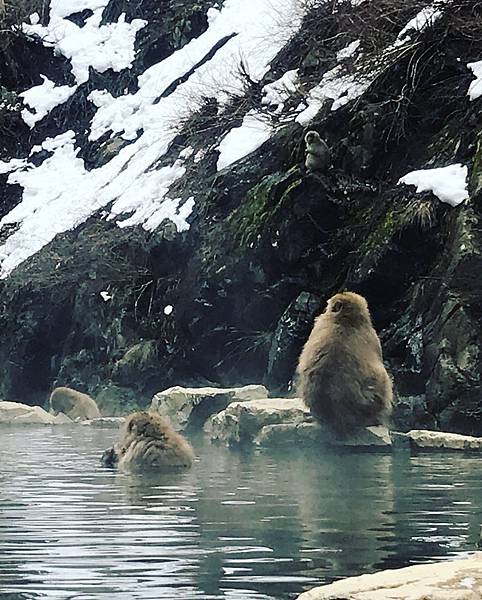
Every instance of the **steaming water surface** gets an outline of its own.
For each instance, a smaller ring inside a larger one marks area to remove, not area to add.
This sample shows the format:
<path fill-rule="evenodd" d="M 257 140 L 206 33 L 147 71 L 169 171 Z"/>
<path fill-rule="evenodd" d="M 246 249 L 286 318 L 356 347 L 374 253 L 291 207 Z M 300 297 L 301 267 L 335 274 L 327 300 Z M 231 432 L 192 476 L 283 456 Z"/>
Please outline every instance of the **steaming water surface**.
<path fill-rule="evenodd" d="M 54 598 L 83 600 L 172 599 L 233 600 L 290 599 L 308 588 L 346 576 L 452 556 L 473 549 L 482 517 L 482 459 L 472 456 L 442 454 L 410 456 L 407 452 L 393 455 L 304 453 L 291 448 L 276 452 L 235 452 L 200 441 L 195 445 L 198 461 L 190 472 L 150 478 L 119 474 L 99 467 L 99 455 L 117 436 L 117 432 L 78 426 L 74 428 L 0 428 L 0 595 L 2 599 Z"/>

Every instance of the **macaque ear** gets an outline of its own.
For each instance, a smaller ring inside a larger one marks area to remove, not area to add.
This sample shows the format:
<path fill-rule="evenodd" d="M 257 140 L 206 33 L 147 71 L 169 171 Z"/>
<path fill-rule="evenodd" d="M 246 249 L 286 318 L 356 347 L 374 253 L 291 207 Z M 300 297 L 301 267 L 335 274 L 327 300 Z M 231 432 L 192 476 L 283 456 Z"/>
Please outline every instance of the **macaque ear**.
<path fill-rule="evenodd" d="M 340 301 L 336 301 L 333 305 L 332 308 L 332 312 L 339 313 L 343 306 L 343 303 Z"/>

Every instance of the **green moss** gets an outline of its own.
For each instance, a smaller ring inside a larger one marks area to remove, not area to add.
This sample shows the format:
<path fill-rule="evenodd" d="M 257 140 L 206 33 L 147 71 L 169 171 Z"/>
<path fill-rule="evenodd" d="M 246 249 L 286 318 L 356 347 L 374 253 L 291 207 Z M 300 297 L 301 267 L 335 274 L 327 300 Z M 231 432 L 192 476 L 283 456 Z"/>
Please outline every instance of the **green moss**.
<path fill-rule="evenodd" d="M 244 201 L 229 217 L 227 223 L 229 234 L 238 246 L 248 246 L 256 242 L 258 236 L 262 235 L 266 227 L 271 226 L 276 215 L 292 198 L 294 191 L 302 182 L 297 169 L 293 169 L 287 173 L 276 173 L 265 177 L 253 188 L 248 192 Z"/>
<path fill-rule="evenodd" d="M 386 245 L 399 230 L 403 224 L 400 214 L 393 210 L 387 212 L 383 219 L 374 230 L 373 232 L 368 235 L 365 241 L 361 246 L 359 251 L 362 256 L 368 254 L 375 252 L 380 248 Z"/>
<path fill-rule="evenodd" d="M 150 340 L 146 341 L 142 341 L 130 347 L 119 362 L 122 366 L 141 370 L 150 365 L 152 361 L 156 359 L 157 355 L 157 342 L 154 340 Z"/>

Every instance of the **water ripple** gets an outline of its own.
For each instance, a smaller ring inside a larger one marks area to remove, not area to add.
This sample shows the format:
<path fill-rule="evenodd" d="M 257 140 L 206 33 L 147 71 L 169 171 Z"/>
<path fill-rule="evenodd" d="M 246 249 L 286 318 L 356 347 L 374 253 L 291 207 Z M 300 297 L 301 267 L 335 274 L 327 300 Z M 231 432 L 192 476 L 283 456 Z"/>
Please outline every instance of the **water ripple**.
<path fill-rule="evenodd" d="M 276 453 L 236 452 L 194 441 L 198 458 L 191 472 L 150 477 L 130 476 L 103 469 L 98 465 L 101 451 L 113 442 L 116 431 L 79 428 L 13 428 L 1 430 L 0 498 L 0 597 L 4 600 L 63 599 L 88 600 L 200 600 L 288 600 L 311 586 L 363 572 L 408 565 L 472 550 L 482 516 L 482 461 L 469 455 L 379 455 L 331 454 L 311 456 L 295 450 Z"/>

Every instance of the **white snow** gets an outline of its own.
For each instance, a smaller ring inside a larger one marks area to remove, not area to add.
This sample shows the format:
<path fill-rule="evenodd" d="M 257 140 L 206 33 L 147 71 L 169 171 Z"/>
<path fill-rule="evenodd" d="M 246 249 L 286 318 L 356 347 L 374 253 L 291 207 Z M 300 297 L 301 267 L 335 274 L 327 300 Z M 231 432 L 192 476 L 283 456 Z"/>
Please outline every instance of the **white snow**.
<path fill-rule="evenodd" d="M 413 32 L 419 32 L 426 28 L 431 26 L 443 15 L 443 11 L 439 7 L 443 3 L 439 0 L 439 1 L 427 6 L 417 13 L 417 15 L 408 22 L 405 27 L 401 30 L 397 36 L 398 40 L 405 42 L 410 37 Z"/>
<path fill-rule="evenodd" d="M 307 107 L 297 115 L 296 121 L 304 126 L 310 123 L 319 111 L 327 99 L 333 99 L 334 101 L 331 107 L 331 111 L 336 111 L 347 103 L 363 94 L 369 86 L 371 82 L 368 78 L 349 74 L 344 74 L 342 67 L 338 65 L 323 76 L 321 82 L 310 91 L 306 100 Z"/>
<path fill-rule="evenodd" d="M 468 94 L 471 101 L 475 100 L 482 96 L 482 60 L 472 63 L 468 63 L 467 66 L 473 73 L 476 78 L 469 86 Z"/>
<path fill-rule="evenodd" d="M 53 46 L 56 53 L 64 56 L 71 60 L 72 70 L 78 84 L 86 82 L 89 77 L 89 66 L 99 72 L 103 72 L 110 68 L 116 71 L 131 67 L 135 57 L 134 44 L 137 32 L 147 24 L 145 20 L 135 19 L 130 23 L 125 23 L 125 14 L 121 14 L 117 22 L 101 25 L 103 8 L 108 3 L 104 0 L 79 2 L 59 0 L 51 4 L 50 11 L 50 19 L 47 27 L 40 24 L 23 24 L 23 31 L 28 35 L 36 35 L 40 37 L 45 45 Z M 94 9 L 93 15 L 86 19 L 84 27 L 80 27 L 64 17 L 84 8 L 91 8 L 97 5 Z"/>
<path fill-rule="evenodd" d="M 106 302 L 112 299 L 113 296 L 111 295 L 106 291 L 102 291 L 99 293 L 103 300 Z"/>
<path fill-rule="evenodd" d="M 207 150 L 205 149 L 200 149 L 195 155 L 193 160 L 195 164 L 199 163 L 205 156 L 207 152 Z"/>
<path fill-rule="evenodd" d="M 245 116 L 241 125 L 231 129 L 218 146 L 219 154 L 217 165 L 218 171 L 230 165 L 254 151 L 270 138 L 273 132 L 273 128 L 267 117 L 260 116 L 256 111 L 249 111 Z"/>
<path fill-rule="evenodd" d="M 178 132 L 177 124 L 203 105 L 206 97 L 215 98 L 221 105 L 234 95 L 244 95 L 244 80 L 238 75 L 241 61 L 254 81 L 259 81 L 268 71 L 271 62 L 300 25 L 303 12 L 297 0 L 289 0 L 278 6 L 270 0 L 226 0 L 221 10 L 210 9 L 207 31 L 161 62 L 147 69 L 139 78 L 139 89 L 137 93 L 115 98 L 105 90 L 95 90 L 88 97 L 98 109 L 91 124 L 90 139 L 95 140 L 108 132 L 135 141 L 125 146 L 106 165 L 87 171 L 76 147 L 74 132 L 63 134 L 47 142 L 54 154 L 37 167 L 30 162 L 0 164 L 0 169 L 10 170 L 9 183 L 18 183 L 24 188 L 23 199 L 0 223 L 0 230 L 7 222 L 19 225 L 0 247 L 1 276 L 5 277 L 12 269 L 52 240 L 55 235 L 76 227 L 100 209 L 107 212 L 107 218 L 115 219 L 119 226 L 141 225 L 149 230 L 155 229 L 165 218 L 172 220 L 180 232 L 189 228 L 187 220 L 195 204 L 194 197 L 184 201 L 167 197 L 169 187 L 185 173 L 185 155 L 163 168 L 157 168 L 158 162 L 166 153 Z M 77 84 L 87 80 L 89 66 L 97 70 L 129 68 L 134 57 L 134 37 L 145 21 L 136 20 L 128 25 L 122 15 L 116 24 L 99 25 L 107 0 L 59 0 L 51 4 L 49 24 L 44 27 L 38 24 L 26 25 L 25 29 L 31 35 L 38 34 L 60 54 L 70 59 Z M 250 115 L 237 132 L 231 130 L 223 141 L 243 141 L 243 150 L 237 149 L 237 159 L 259 146 L 271 133 L 271 129 Z M 63 17 L 85 7 L 95 12 L 81 28 Z M 210 59 L 195 69 L 214 45 L 234 34 Z M 189 78 L 163 98 L 162 93 L 193 69 Z M 256 139 L 256 144 L 246 138 L 248 130 Z M 236 157 L 224 155 L 226 165 Z M 203 153 L 196 152 L 197 161 Z"/>
<path fill-rule="evenodd" d="M 349 44 L 344 48 L 342 50 L 338 51 L 336 56 L 338 61 L 340 62 L 345 59 L 350 57 L 353 56 L 358 49 L 361 43 L 359 39 L 354 41 Z"/>
<path fill-rule="evenodd" d="M 178 156 L 179 158 L 184 160 L 188 159 L 193 155 L 194 151 L 195 150 L 191 147 L 187 147 L 180 151 L 180 152 Z"/>
<path fill-rule="evenodd" d="M 324 74 L 320 82 L 310 90 L 305 101 L 305 106 L 300 105 L 301 112 L 296 116 L 296 121 L 304 126 L 310 123 L 320 110 L 327 99 L 333 99 L 334 101 L 331 107 L 331 111 L 335 111 L 363 94 L 368 88 L 379 71 L 376 65 L 371 74 L 347 73 L 340 64 Z M 438 0 L 423 9 L 403 27 L 394 43 L 385 49 L 384 54 L 386 55 L 410 42 L 411 33 L 415 31 L 421 31 L 425 28 L 433 25 L 443 14 L 442 6 L 450 3 L 450 0 Z M 360 41 L 356 40 L 337 53 L 337 58 L 341 62 L 359 49 Z M 351 5 L 357 6 L 366 0 L 352 0 Z"/>
<path fill-rule="evenodd" d="M 27 164 L 27 159 L 12 159 L 9 161 L 0 161 L 0 174 L 4 174 L 12 172 L 18 169 L 24 168 Z"/>
<path fill-rule="evenodd" d="M 71 130 L 59 135 L 54 138 L 48 137 L 43 141 L 41 145 L 37 145 L 33 146 L 30 152 L 30 156 L 39 151 L 44 150 L 51 152 L 63 146 L 68 142 L 75 143 L 75 133 Z"/>
<path fill-rule="evenodd" d="M 277 111 L 281 112 L 283 109 L 285 101 L 297 91 L 299 85 L 298 68 L 284 73 L 282 77 L 270 84 L 265 85 L 262 90 L 263 94 L 262 100 L 262 104 L 277 107 Z"/>
<path fill-rule="evenodd" d="M 102 9 L 106 7 L 109 1 L 110 0 L 50 0 L 50 13 L 60 18 L 63 18 L 75 13 L 88 9 L 93 11 L 97 9 Z"/>
<path fill-rule="evenodd" d="M 22 117 L 25 122 L 30 128 L 34 127 L 36 123 L 43 119 L 52 109 L 68 100 L 76 90 L 78 86 L 55 86 L 55 83 L 42 74 L 43 83 L 18 95 L 23 98 L 24 102 L 28 107 L 21 111 Z"/>
<path fill-rule="evenodd" d="M 461 203 L 469 197 L 467 189 L 467 179 L 468 171 L 467 166 L 460 164 L 453 164 L 446 167 L 414 171 L 406 175 L 399 180 L 397 184 L 413 185 L 417 187 L 417 193 L 426 191 L 430 191 L 443 202 L 455 207 Z"/>

